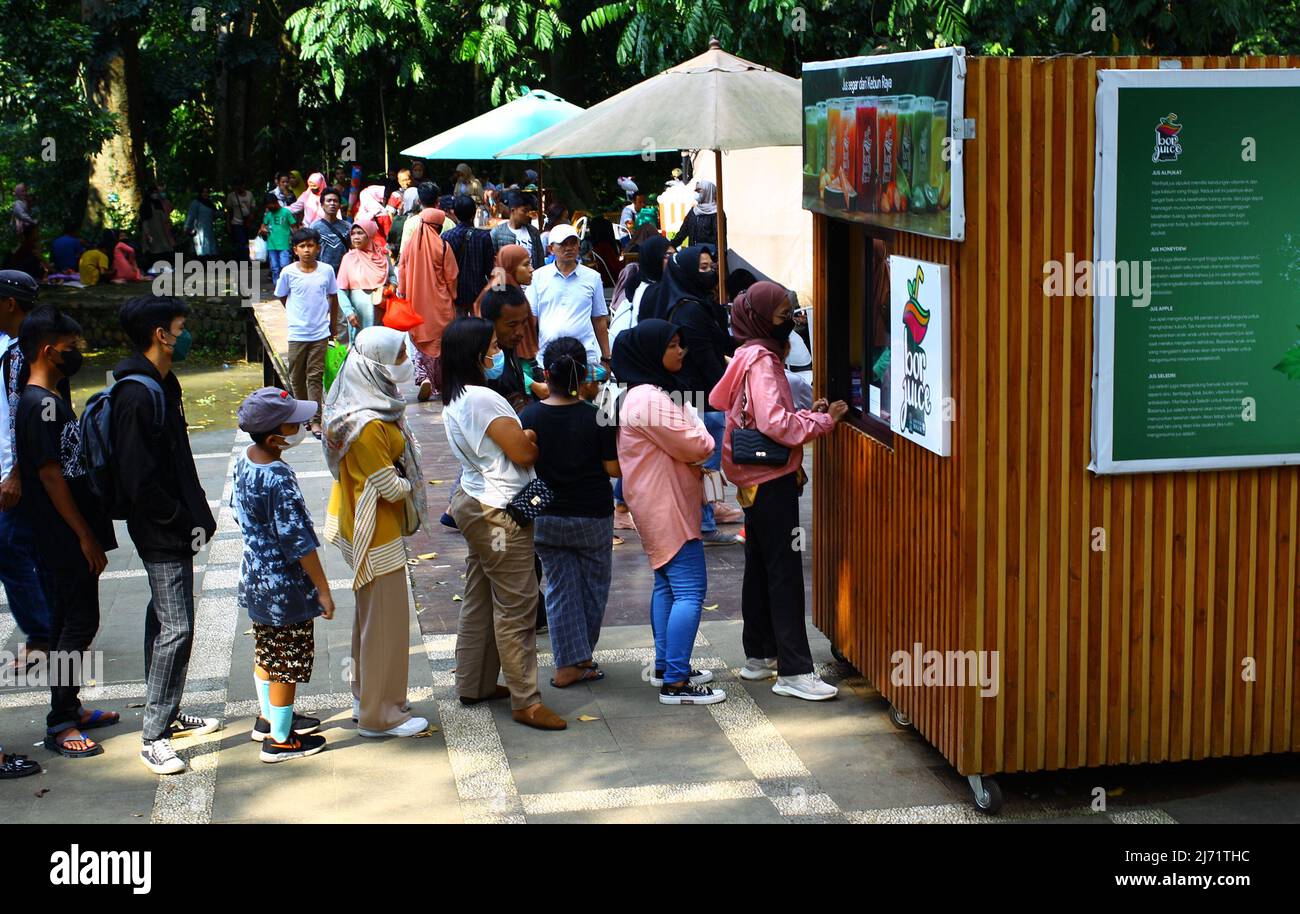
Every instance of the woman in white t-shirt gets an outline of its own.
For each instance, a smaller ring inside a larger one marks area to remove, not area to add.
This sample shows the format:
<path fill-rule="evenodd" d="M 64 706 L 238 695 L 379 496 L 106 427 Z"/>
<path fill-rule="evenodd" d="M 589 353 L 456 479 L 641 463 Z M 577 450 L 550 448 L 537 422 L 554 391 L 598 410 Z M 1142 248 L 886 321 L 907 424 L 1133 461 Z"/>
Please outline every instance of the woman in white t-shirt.
<path fill-rule="evenodd" d="M 519 525 L 505 509 L 509 502 L 534 478 L 533 465 L 538 455 L 535 432 L 524 430 L 508 401 L 485 385 L 488 377 L 498 377 L 505 364 L 491 322 L 473 316 L 454 320 L 446 328 L 442 337 L 443 423 L 449 446 L 462 468 L 459 488 L 453 495 L 449 510 L 468 546 L 465 592 L 458 625 L 456 656 L 456 685 L 461 702 L 468 705 L 488 700 L 510 698 L 514 720 L 545 731 L 566 729 L 567 723 L 542 703 L 537 683 L 535 620 L 539 593 L 532 527 Z M 505 673 L 506 686 L 497 685 L 498 673 Z"/>

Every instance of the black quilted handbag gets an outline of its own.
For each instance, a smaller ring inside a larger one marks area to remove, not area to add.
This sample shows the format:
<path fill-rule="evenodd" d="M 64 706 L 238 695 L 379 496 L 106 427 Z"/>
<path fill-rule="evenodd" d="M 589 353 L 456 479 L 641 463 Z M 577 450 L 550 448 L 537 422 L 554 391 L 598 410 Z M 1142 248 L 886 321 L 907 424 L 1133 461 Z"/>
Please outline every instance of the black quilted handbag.
<path fill-rule="evenodd" d="M 540 478 L 534 478 L 512 498 L 506 507 L 507 513 L 521 526 L 528 526 L 539 516 L 543 514 L 554 500 L 554 491 Z"/>
<path fill-rule="evenodd" d="M 748 403 L 748 373 L 742 388 L 741 408 L 739 418 L 740 425 L 733 428 L 731 433 L 732 461 L 738 465 L 782 466 L 788 462 L 790 455 L 790 448 L 774 441 L 755 427 L 745 427 L 752 423 L 752 416 L 747 421 L 746 414 Z"/>

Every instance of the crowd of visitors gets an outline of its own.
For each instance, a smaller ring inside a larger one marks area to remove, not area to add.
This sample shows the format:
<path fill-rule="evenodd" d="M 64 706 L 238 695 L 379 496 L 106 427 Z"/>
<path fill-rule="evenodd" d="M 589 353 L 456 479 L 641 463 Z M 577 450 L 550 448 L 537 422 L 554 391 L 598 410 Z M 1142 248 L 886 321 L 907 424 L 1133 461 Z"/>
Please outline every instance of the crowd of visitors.
<path fill-rule="evenodd" d="M 428 726 L 406 703 L 409 613 L 403 542 L 427 517 L 420 445 L 405 418 L 408 402 L 440 398 L 447 445 L 461 470 L 441 523 L 463 535 L 469 552 L 456 647 L 456 690 L 463 704 L 509 699 L 514 720 L 539 729 L 564 730 L 566 722 L 545 705 L 538 683 L 537 631 L 549 627 L 556 689 L 605 678 L 595 658 L 611 584 L 612 552 L 619 530 L 636 530 L 654 576 L 646 607 L 655 645 L 653 684 L 663 705 L 713 704 L 727 697 L 690 659 L 708 586 L 704 546 L 744 544 L 744 679 L 775 679 L 776 694 L 821 701 L 837 694 L 813 672 L 806 631 L 801 558 L 792 541 L 803 484 L 802 445 L 832 430 L 848 407 L 820 400 L 799 407 L 785 365 L 795 324 L 785 288 L 736 275 L 734 302 L 717 301 L 716 208 L 712 184 L 698 181 L 698 203 L 671 240 L 641 216 L 646 199 L 627 178 L 626 253 L 602 219 L 584 241 L 563 204 L 553 202 L 541 227 L 533 185 L 497 187 L 459 166 L 446 196 L 414 161 L 386 183 L 361 186 L 344 172 L 279 173 L 258 207 L 254 192 L 237 183 L 218 207 L 204 187 L 189 202 L 182 232 L 196 257 L 215 254 L 218 223 L 236 245 L 258 237 L 288 325 L 290 392 L 264 387 L 241 404 L 238 423 L 252 441 L 236 460 L 231 502 L 245 541 L 238 599 L 255 626 L 254 678 L 260 713 L 252 732 L 267 763 L 308 756 L 324 749 L 318 720 L 294 712 L 295 687 L 312 675 L 314 619 L 335 613 L 310 512 L 283 452 L 314 434 L 334 478 L 323 534 L 353 568 L 352 710 L 361 736 L 412 736 Z M 81 363 L 76 322 L 36 300 L 41 273 L 0 271 L 0 439 L 0 573 L 29 654 L 87 648 L 98 626 L 98 580 L 116 543 L 111 519 L 122 518 L 146 568 L 152 596 L 145 613 L 147 701 L 140 759 L 160 775 L 185 770 L 170 740 L 215 729 L 220 723 L 180 709 L 194 626 L 193 559 L 216 528 L 190 454 L 176 364 L 188 353 L 187 308 L 179 299 L 143 295 L 126 302 L 119 317 L 134 351 L 115 368 L 116 383 L 74 415 L 67 385 Z M 137 250 L 115 231 L 87 246 L 71 224 L 52 247 L 54 271 L 79 274 L 83 283 L 142 279 Z M 75 685 L 53 688 L 44 745 L 69 758 L 102 753 L 89 731 L 119 722 L 117 713 L 82 706 Z M 145 260 L 177 249 L 166 191 L 154 185 L 141 212 L 139 249 Z M 14 228 L 35 237 L 32 199 L 15 193 Z M 331 343 L 347 344 L 347 356 L 326 391 L 324 359 Z M 0 777 L 30 774 L 30 759 L 0 755 Z M 755 459 L 751 436 L 759 436 L 780 459 Z M 738 508 L 726 501 L 724 477 L 737 487 Z M 25 421 L 39 409 L 55 421 Z M 742 536 L 720 529 L 743 521 Z"/>

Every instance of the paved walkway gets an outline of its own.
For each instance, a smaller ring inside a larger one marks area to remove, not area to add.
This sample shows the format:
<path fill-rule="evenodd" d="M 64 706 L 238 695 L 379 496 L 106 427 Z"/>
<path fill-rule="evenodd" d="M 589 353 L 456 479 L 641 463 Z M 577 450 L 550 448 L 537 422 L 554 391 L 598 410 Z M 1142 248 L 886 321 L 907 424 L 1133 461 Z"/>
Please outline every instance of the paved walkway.
<path fill-rule="evenodd" d="M 353 612 L 348 569 L 332 546 L 323 551 L 339 610 L 334 622 L 317 621 L 317 662 L 313 681 L 300 690 L 299 709 L 321 716 L 329 748 L 315 758 L 274 766 L 263 765 L 248 735 L 256 712 L 250 623 L 234 604 L 242 543 L 227 502 L 232 458 L 245 444 L 228 431 L 193 436 L 201 478 L 218 514 L 218 534 L 197 560 L 197 639 L 187 687 L 186 709 L 224 717 L 225 729 L 206 737 L 176 741 L 192 771 L 170 779 L 150 775 L 137 760 L 143 685 L 141 645 L 147 583 L 124 529 L 101 584 L 103 620 L 95 646 L 105 657 L 95 705 L 123 713 L 121 725 L 100 731 L 106 754 L 90 760 L 58 759 L 39 747 L 48 692 L 18 686 L 0 690 L 0 742 L 40 760 L 48 771 L 39 778 L 0 784 L 0 822 L 191 822 L 987 822 L 971 807 L 968 786 L 922 738 L 890 725 L 884 703 L 868 682 L 831 660 L 827 641 L 814 631 L 814 656 L 823 675 L 843 689 L 839 700 L 812 705 L 772 695 L 769 684 L 740 682 L 739 547 L 709 549 L 710 592 L 693 662 L 714 671 L 729 701 L 702 709 L 661 707 L 647 679 L 654 652 L 645 616 L 651 576 L 634 533 L 616 551 L 615 586 L 597 658 L 608 675 L 603 682 L 560 690 L 542 685 L 544 700 L 571 722 L 567 732 L 544 733 L 515 724 L 504 704 L 463 708 L 453 690 L 454 632 L 464 553 L 464 540 L 436 525 L 410 540 L 411 565 L 410 700 L 438 729 L 429 738 L 362 740 L 350 718 L 350 692 L 344 679 Z M 1000 821 L 1047 820 L 1126 822 L 1298 820 L 1300 780 L 1286 758 L 1002 779 L 1007 801 Z M 446 455 L 437 404 L 412 405 L 410 416 L 422 439 L 434 518 L 456 474 Z M 319 450 L 308 443 L 288 453 L 321 528 L 330 480 Z M 1097 785 L 1121 789 L 1105 814 L 1092 813 L 1091 790 Z M 13 652 L 19 641 L 7 609 L 0 608 L 0 643 Z M 544 636 L 538 645 L 543 684 L 553 663 Z"/>

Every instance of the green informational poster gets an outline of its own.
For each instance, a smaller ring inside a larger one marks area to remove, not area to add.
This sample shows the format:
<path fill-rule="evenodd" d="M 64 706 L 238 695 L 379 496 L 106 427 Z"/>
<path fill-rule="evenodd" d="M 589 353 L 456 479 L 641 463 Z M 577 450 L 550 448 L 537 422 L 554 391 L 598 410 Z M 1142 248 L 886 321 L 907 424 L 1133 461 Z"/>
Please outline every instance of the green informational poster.
<path fill-rule="evenodd" d="M 1300 123 L 1288 114 L 1300 110 L 1300 74 L 1296 70 L 1099 71 L 1095 258 L 1086 270 L 1076 266 L 1066 281 L 1091 283 L 1096 309 L 1093 445 L 1093 470 L 1106 473 L 1276 465 L 1300 462 L 1300 179 L 1297 175 Z"/>
<path fill-rule="evenodd" d="M 803 64 L 803 194 L 804 208 L 840 219 L 955 240 L 964 239 L 962 144 L 954 138 L 954 125 L 963 126 L 965 48 L 946 48 Z"/>

